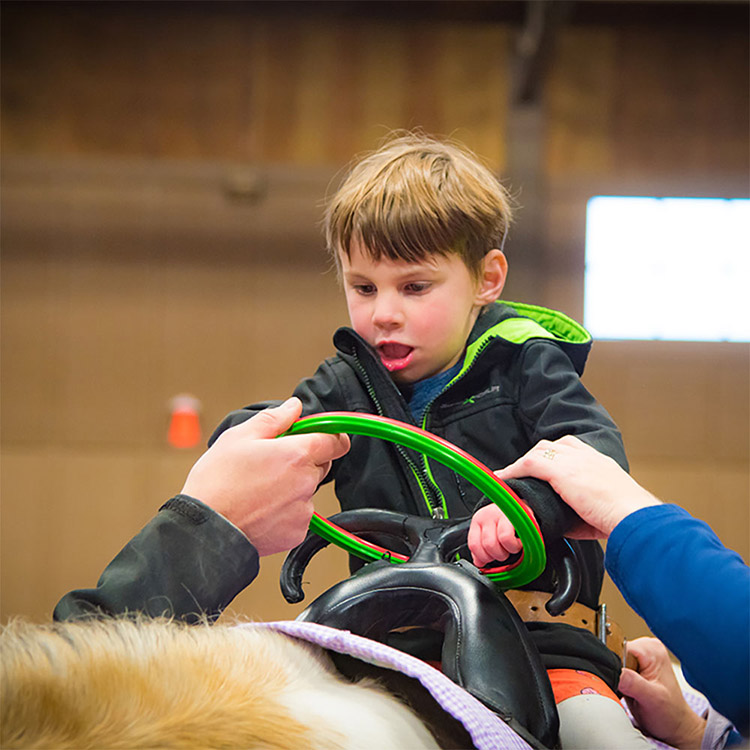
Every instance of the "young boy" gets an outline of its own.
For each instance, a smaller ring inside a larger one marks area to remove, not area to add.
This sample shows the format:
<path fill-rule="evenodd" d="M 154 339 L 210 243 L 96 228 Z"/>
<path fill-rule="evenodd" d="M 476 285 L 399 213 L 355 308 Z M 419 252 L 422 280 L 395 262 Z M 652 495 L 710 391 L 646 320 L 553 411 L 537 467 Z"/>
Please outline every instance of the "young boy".
<path fill-rule="evenodd" d="M 357 164 L 329 203 L 326 214 L 326 240 L 343 284 L 352 327 L 338 329 L 333 339 L 337 352 L 295 389 L 306 414 L 342 410 L 379 414 L 423 427 L 451 441 L 493 469 L 507 466 L 539 441 L 574 434 L 627 468 L 620 433 L 606 412 L 584 388 L 579 378 L 591 345 L 590 335 L 563 314 L 533 306 L 498 302 L 508 270 L 503 248 L 511 219 L 510 197 L 494 176 L 465 148 L 411 133 L 393 139 Z M 334 463 L 330 475 L 343 510 L 375 507 L 436 518 L 473 516 L 468 542 L 476 566 L 519 552 L 521 545 L 504 513 L 454 472 L 410 449 L 353 435 L 349 453 Z M 574 689 L 614 696 L 620 669 L 619 658 L 601 644 L 592 633 L 566 624 L 534 622 L 528 624 L 553 679 L 561 669 L 568 678 L 574 669 L 586 672 Z M 545 483 L 527 478 L 509 483 L 534 511 L 546 542 L 562 537 L 575 523 L 576 517 Z M 579 602 L 595 610 L 603 577 L 602 550 L 596 542 L 579 542 L 578 551 L 585 574 Z M 271 403 L 259 403 L 229 415 L 217 430 L 217 434 Z M 551 592 L 554 575 L 549 569 L 529 588 Z"/>

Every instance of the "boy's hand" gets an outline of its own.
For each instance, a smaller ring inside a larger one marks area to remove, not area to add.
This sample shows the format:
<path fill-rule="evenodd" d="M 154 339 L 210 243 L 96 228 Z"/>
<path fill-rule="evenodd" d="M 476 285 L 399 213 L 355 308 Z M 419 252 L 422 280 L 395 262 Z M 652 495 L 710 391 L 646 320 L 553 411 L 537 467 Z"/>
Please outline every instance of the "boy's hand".
<path fill-rule="evenodd" d="M 472 518 L 467 540 L 474 564 L 478 567 L 482 567 L 495 560 L 501 562 L 522 549 L 522 543 L 516 535 L 514 528 L 501 509 L 496 505 L 490 504 L 476 511 Z"/>

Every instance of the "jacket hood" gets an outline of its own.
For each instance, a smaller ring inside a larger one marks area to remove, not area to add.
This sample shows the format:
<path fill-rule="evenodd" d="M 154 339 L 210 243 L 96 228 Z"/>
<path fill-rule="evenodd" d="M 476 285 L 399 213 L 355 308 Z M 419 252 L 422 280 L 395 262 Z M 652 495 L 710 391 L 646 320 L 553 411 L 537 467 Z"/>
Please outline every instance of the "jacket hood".
<path fill-rule="evenodd" d="M 563 349 L 573 364 L 580 377 L 582 373 L 593 341 L 589 332 L 573 319 L 561 312 L 535 305 L 505 301 L 499 301 L 485 309 L 478 319 L 469 337 L 463 370 L 469 366 L 480 350 L 484 349 L 491 341 L 498 339 L 513 345 L 522 346 L 536 339 L 544 339 L 554 341 Z"/>
<path fill-rule="evenodd" d="M 514 343 L 524 343 L 531 338 L 545 338 L 575 344 L 591 345 L 592 338 L 588 331 L 573 319 L 561 312 L 536 305 L 505 301 L 498 301 L 487 307 L 477 321 L 469 337 L 469 344 L 492 328 L 494 334 Z"/>

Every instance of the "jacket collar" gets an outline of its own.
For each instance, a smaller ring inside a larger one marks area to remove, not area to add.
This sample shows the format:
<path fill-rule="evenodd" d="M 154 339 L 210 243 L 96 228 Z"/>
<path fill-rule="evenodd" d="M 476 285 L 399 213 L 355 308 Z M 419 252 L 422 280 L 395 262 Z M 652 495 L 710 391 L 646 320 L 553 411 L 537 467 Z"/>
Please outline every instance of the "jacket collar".
<path fill-rule="evenodd" d="M 496 340 L 515 346 L 521 346 L 534 339 L 544 339 L 555 341 L 568 356 L 580 376 L 583 371 L 592 343 L 590 333 L 574 320 L 561 312 L 539 306 L 505 301 L 499 301 L 490 305 L 480 314 L 469 335 L 462 372 L 468 369 L 489 344 Z M 379 380 L 393 381 L 374 350 L 362 337 L 349 327 L 341 327 L 334 333 L 333 342 L 336 348 L 344 358 L 357 358 Z"/>
<path fill-rule="evenodd" d="M 339 356 L 351 366 L 366 389 L 371 391 L 370 396 L 375 399 L 378 412 L 403 421 L 409 421 L 411 417 L 403 396 L 374 349 L 358 334 L 351 327 L 341 327 L 334 334 L 333 341 Z"/>

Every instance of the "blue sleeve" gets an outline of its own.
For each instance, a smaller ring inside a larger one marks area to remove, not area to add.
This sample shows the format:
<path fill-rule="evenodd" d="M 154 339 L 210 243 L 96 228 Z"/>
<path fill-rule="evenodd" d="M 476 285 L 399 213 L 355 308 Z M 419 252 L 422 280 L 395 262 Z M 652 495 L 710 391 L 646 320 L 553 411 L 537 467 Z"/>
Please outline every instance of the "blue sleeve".
<path fill-rule="evenodd" d="M 688 681 L 706 696 L 715 709 L 734 722 L 742 734 L 747 738 L 750 697 L 750 570 L 738 554 L 726 548 L 707 525 L 676 505 L 660 505 L 642 509 L 625 518 L 614 530 L 608 541 L 605 559 L 606 569 L 628 603 L 646 622 L 651 630 L 679 658 Z"/>

